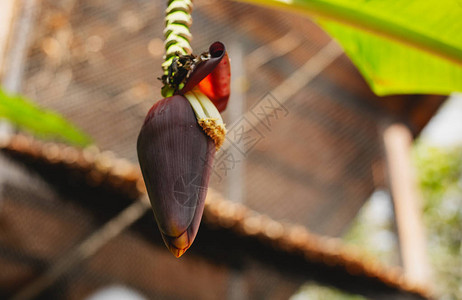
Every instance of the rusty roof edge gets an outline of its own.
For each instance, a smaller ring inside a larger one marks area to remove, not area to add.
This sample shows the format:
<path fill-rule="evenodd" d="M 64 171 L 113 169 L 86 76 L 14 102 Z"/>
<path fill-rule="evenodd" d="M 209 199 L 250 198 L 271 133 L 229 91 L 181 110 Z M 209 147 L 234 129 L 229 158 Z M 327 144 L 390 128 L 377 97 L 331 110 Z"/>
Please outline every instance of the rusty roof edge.
<path fill-rule="evenodd" d="M 323 263 L 327 265 L 343 267 L 351 276 L 364 276 L 376 279 L 391 287 L 427 298 L 432 298 L 433 294 L 428 286 L 409 280 L 400 267 L 385 266 L 371 256 L 366 254 L 357 247 L 344 244 L 341 239 L 317 235 L 312 233 L 304 226 L 287 223 L 278 222 L 239 203 L 230 202 L 213 189 L 209 189 L 204 210 L 204 221 L 209 224 L 216 225 L 242 235 L 258 239 L 272 246 L 285 252 L 300 255 L 307 261 Z M 135 197 L 146 193 L 140 169 L 128 160 L 117 158 L 115 154 L 109 151 L 101 151 L 95 146 L 79 149 L 66 145 L 50 142 L 44 142 L 22 134 L 16 134 L 0 139 L 0 149 L 50 164 L 60 164 L 84 172 L 88 183 L 93 186 L 107 184 L 129 193 Z"/>
<path fill-rule="evenodd" d="M 219 193 L 209 189 L 204 214 L 207 222 L 213 223 L 247 236 L 254 237 L 286 252 L 301 255 L 308 261 L 323 263 L 330 266 L 340 266 L 353 276 L 364 276 L 377 279 L 389 286 L 427 298 L 432 298 L 433 294 L 429 287 L 413 281 L 406 277 L 402 269 L 397 266 L 385 266 L 376 259 L 363 251 L 358 246 L 347 245 L 338 238 L 323 236 L 312 233 L 304 226 L 276 221 L 267 216 L 252 210 L 241 204 L 232 202 L 223 198 Z"/>

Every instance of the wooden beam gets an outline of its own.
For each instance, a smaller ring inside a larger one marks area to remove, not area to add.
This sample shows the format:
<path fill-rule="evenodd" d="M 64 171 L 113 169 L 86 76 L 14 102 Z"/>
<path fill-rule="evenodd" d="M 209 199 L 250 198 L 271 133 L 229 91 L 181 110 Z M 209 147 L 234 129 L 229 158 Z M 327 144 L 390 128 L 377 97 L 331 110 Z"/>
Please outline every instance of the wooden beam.
<path fill-rule="evenodd" d="M 8 0 L 4 3 L 10 3 L 11 7 L 10 11 L 13 10 L 13 14 L 10 19 L 8 29 L 8 39 L 6 47 L 2 57 L 6 58 L 0 66 L 1 82 L 4 90 L 10 93 L 16 93 L 20 92 L 20 88 L 22 83 L 23 75 L 27 58 L 27 53 L 31 39 L 31 35 L 36 16 L 36 5 L 38 4 L 38 0 Z"/>
<path fill-rule="evenodd" d="M 0 2 L 0 80 L 3 76 L 6 54 L 11 36 L 13 20 L 14 20 L 17 4 L 17 0 L 5 0 Z"/>
<path fill-rule="evenodd" d="M 430 269 L 426 253 L 426 242 L 421 213 L 421 200 L 417 189 L 411 162 L 411 148 L 413 139 L 409 128 L 402 124 L 397 123 L 386 128 L 383 135 L 385 147 L 394 206 L 402 259 L 405 273 L 409 280 L 425 285 L 429 283 Z"/>

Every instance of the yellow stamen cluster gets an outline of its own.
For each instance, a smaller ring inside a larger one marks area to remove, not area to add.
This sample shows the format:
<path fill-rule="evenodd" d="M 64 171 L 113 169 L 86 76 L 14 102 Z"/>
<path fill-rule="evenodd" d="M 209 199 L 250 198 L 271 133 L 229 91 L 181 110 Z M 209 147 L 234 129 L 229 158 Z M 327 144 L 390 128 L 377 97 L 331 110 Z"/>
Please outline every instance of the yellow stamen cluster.
<path fill-rule="evenodd" d="M 223 144 L 225 139 L 226 133 L 226 129 L 224 124 L 218 124 L 216 119 L 212 119 L 210 118 L 208 119 L 199 119 L 198 122 L 200 126 L 201 126 L 208 136 L 210 136 L 214 141 L 216 146 L 216 150 L 218 150 Z"/>

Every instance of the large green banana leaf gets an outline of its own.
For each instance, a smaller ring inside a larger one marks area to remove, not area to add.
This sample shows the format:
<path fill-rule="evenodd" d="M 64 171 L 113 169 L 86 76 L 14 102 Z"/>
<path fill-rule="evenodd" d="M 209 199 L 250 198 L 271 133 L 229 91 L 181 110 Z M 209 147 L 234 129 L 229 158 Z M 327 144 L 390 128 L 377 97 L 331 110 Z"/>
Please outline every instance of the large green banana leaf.
<path fill-rule="evenodd" d="M 5 119 L 9 121 L 13 124 L 40 137 L 48 139 L 57 139 L 65 141 L 75 145 L 82 146 L 88 145 L 90 142 L 90 138 L 62 117 L 55 113 L 48 110 L 44 110 L 38 107 L 34 104 L 23 97 L 10 95 L 0 89 L 0 120 Z"/>
<path fill-rule="evenodd" d="M 455 91 L 462 91 L 462 0 L 238 0 L 245 2 L 276 7 L 297 12 L 315 18 L 322 27 L 341 44 L 345 52 L 356 65 L 377 95 L 412 93 L 448 94 Z"/>

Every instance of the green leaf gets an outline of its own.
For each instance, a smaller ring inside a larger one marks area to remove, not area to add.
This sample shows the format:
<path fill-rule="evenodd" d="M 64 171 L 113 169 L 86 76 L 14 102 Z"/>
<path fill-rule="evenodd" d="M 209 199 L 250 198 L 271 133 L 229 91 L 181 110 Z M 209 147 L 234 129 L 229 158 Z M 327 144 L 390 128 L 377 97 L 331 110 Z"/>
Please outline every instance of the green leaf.
<path fill-rule="evenodd" d="M 316 18 L 320 25 L 338 41 L 377 94 L 382 95 L 405 93 L 421 93 L 448 94 L 455 91 L 462 91 L 462 0 L 340 0 L 240 0 L 246 2 L 277 7 L 301 13 Z"/>
<path fill-rule="evenodd" d="M 59 115 L 51 111 L 41 109 L 33 103 L 18 95 L 9 95 L 0 89 L 0 119 L 6 119 L 19 128 L 30 132 L 33 134 L 46 139 L 58 139 L 79 146 L 87 146 L 91 141 L 89 137 Z"/>

